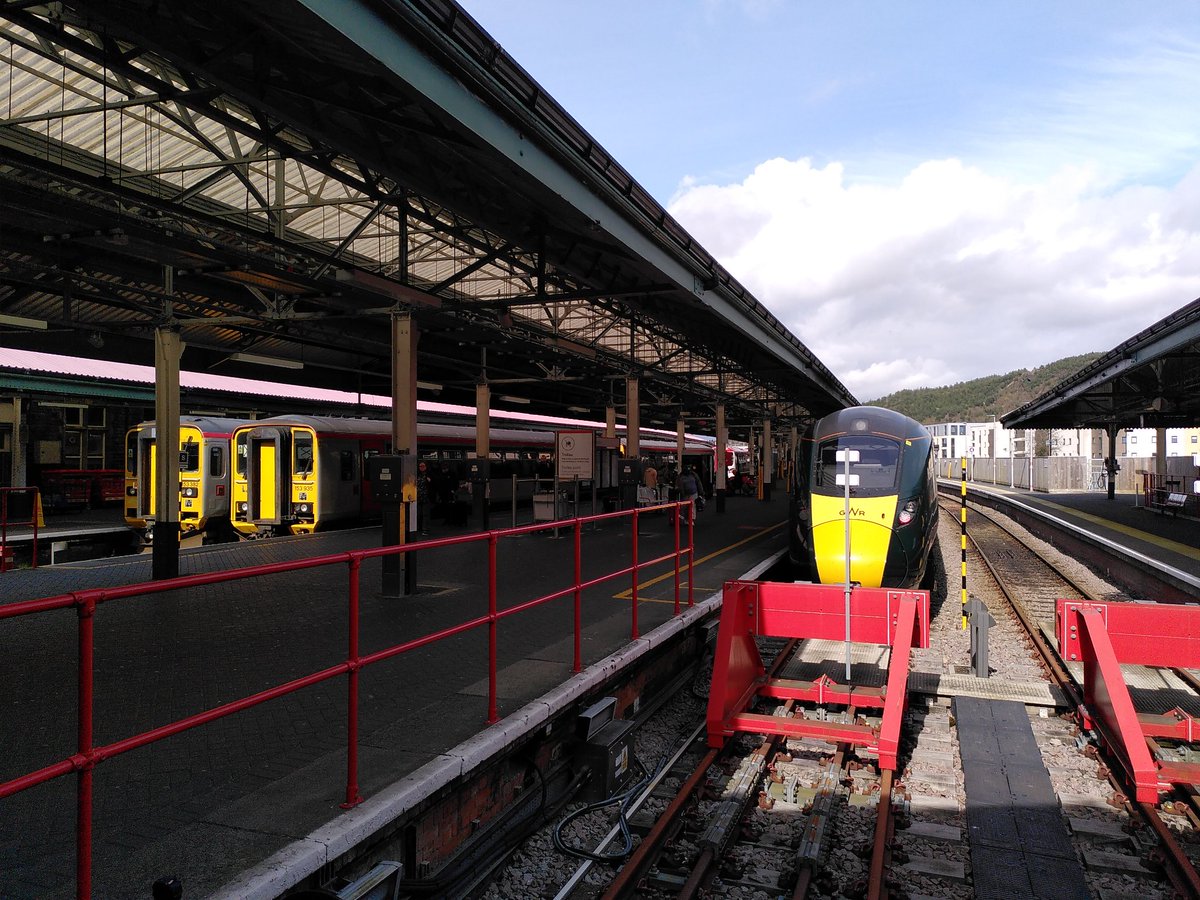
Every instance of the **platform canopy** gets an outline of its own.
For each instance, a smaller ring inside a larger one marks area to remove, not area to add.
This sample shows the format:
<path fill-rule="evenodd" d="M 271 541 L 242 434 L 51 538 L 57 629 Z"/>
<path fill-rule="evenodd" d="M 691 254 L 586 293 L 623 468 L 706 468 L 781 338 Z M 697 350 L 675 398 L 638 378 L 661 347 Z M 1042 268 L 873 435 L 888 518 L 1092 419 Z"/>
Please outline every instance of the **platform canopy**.
<path fill-rule="evenodd" d="M 50 4 L 6 3 L 0 9 L 0 340 L 5 346 L 148 364 L 155 327 L 174 324 L 182 330 L 184 369 L 386 394 L 390 380 L 390 315 L 412 315 L 420 330 L 418 376 L 422 398 L 473 404 L 476 383 L 491 384 L 493 404 L 560 416 L 600 412 L 609 401 L 623 406 L 625 377 L 641 378 L 642 425 L 706 419 L 723 402 L 732 425 L 765 417 L 795 421 L 855 403 L 848 391 L 807 348 L 717 262 L 561 107 L 452 0 L 67 0 Z"/>
<path fill-rule="evenodd" d="M 1200 299 L 1192 302 L 1129 339 L 1029 403 L 1001 417 L 1005 428 L 1086 428 L 1191 427 L 1200 424 Z"/>

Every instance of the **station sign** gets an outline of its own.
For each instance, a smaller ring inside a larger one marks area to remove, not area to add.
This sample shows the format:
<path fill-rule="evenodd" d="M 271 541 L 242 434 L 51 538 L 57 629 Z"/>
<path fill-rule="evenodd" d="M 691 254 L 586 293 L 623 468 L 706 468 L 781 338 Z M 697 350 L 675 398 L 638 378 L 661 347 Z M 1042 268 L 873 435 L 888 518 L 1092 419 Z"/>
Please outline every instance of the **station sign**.
<path fill-rule="evenodd" d="M 593 431 L 580 430 L 576 431 L 556 431 L 556 472 L 559 480 L 570 480 L 574 479 L 593 480 L 594 443 L 595 435 Z"/>

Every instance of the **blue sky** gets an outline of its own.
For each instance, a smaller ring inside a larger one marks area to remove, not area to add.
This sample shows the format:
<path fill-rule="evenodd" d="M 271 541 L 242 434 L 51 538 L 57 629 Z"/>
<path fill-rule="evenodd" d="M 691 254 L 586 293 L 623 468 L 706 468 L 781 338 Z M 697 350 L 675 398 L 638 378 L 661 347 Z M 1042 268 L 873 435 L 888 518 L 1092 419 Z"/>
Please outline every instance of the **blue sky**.
<path fill-rule="evenodd" d="M 859 396 L 866 400 L 900 388 L 944 384 L 1036 365 L 1115 344 L 1200 294 L 1200 5 L 1193 2 L 816 3 L 775 0 L 609 0 L 603 3 L 541 0 L 467 0 L 462 4 L 486 30 Z"/>

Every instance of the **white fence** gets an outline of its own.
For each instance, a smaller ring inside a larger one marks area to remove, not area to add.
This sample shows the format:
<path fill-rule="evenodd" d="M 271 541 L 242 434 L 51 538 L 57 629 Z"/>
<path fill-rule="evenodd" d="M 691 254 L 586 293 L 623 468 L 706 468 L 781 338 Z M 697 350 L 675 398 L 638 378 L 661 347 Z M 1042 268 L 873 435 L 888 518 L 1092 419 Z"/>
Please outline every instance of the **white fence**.
<path fill-rule="evenodd" d="M 1047 458 L 966 458 L 968 481 L 1043 491 L 1107 491 L 1102 461 L 1078 457 L 1051 457 Z M 1117 492 L 1135 492 L 1142 488 L 1142 472 L 1154 472 L 1155 460 L 1151 457 L 1119 458 L 1120 471 L 1117 475 L 1116 488 Z M 1191 457 L 1167 457 L 1167 474 L 1185 479 L 1188 486 L 1196 476 L 1196 468 Z M 937 460 L 938 477 L 959 480 L 962 476 L 962 460 L 957 458 Z"/>

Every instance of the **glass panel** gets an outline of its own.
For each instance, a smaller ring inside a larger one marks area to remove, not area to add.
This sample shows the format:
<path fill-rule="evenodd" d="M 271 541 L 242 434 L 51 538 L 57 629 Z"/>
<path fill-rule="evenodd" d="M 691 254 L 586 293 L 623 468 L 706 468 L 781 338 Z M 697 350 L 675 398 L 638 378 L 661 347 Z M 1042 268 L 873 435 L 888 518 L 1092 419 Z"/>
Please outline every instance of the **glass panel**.
<path fill-rule="evenodd" d="M 240 432 L 236 438 L 236 473 L 240 476 L 245 476 L 246 472 L 247 448 L 247 432 Z"/>
<path fill-rule="evenodd" d="M 138 431 L 132 431 L 127 435 L 126 450 L 126 469 L 129 474 L 134 475 L 138 474 L 138 455 L 137 451 L 138 435 Z"/>
<path fill-rule="evenodd" d="M 215 444 L 210 447 L 209 458 L 210 456 L 210 475 L 215 478 L 223 477 L 225 473 L 224 449 L 220 444 Z"/>
<path fill-rule="evenodd" d="M 850 488 L 852 493 L 860 491 L 868 492 L 893 489 L 898 481 L 900 448 L 896 441 L 884 437 L 865 435 L 841 436 L 837 441 L 825 441 L 819 447 L 815 470 L 816 487 L 843 490 L 837 483 L 837 475 L 844 472 L 846 464 L 835 459 L 838 450 L 858 450 L 859 461 L 849 465 L 850 474 L 858 476 L 858 486 Z"/>
<path fill-rule="evenodd" d="M 181 448 L 180 453 L 180 468 L 181 472 L 198 472 L 200 464 L 200 444 L 193 439 L 189 439 Z"/>
<path fill-rule="evenodd" d="M 340 456 L 340 479 L 343 481 L 354 481 L 355 458 L 355 454 L 349 451 L 341 451 Z"/>
<path fill-rule="evenodd" d="M 293 473 L 298 476 L 306 476 L 311 474 L 313 470 L 313 437 L 311 433 L 296 431 L 293 436 L 294 459 L 293 466 Z"/>

